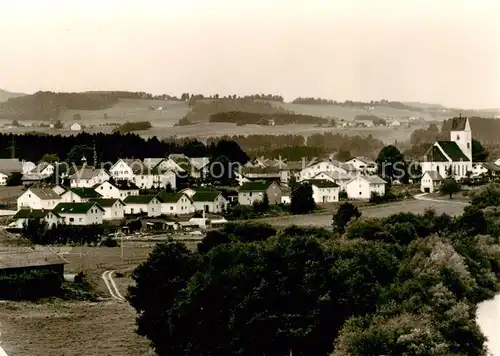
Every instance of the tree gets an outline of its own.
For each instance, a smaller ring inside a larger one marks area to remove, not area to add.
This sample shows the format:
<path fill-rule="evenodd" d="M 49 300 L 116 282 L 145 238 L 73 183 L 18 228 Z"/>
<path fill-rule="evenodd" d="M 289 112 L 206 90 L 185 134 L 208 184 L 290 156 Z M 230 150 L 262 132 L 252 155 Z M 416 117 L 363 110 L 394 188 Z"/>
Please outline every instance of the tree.
<path fill-rule="evenodd" d="M 81 119 L 81 115 L 78 113 L 77 113 L 73 115 L 73 120 L 78 121 L 82 120 Z"/>
<path fill-rule="evenodd" d="M 6 184 L 8 186 L 17 186 L 22 185 L 22 180 L 23 174 L 19 172 L 13 172 L 8 176 Z"/>
<path fill-rule="evenodd" d="M 342 162 L 344 162 L 352 158 L 352 156 L 349 150 L 346 150 L 340 149 L 337 153 L 335 157 L 336 157 L 336 159 Z"/>
<path fill-rule="evenodd" d="M 362 214 L 357 207 L 350 203 L 346 202 L 341 205 L 337 211 L 333 216 L 333 220 L 332 225 L 335 231 L 341 233 L 345 232 L 345 228 L 351 219 L 355 218 L 355 219 L 359 218 Z"/>
<path fill-rule="evenodd" d="M 472 139 L 472 161 L 475 162 L 484 162 L 488 159 L 489 153 L 484 147 L 481 143 L 481 142 L 475 139 Z"/>
<path fill-rule="evenodd" d="M 441 193 L 445 195 L 449 195 L 449 198 L 452 199 L 452 195 L 460 191 L 460 187 L 457 181 L 453 178 L 447 178 L 443 180 L 443 181 L 440 188 Z"/>
<path fill-rule="evenodd" d="M 62 129 L 63 127 L 63 125 L 61 121 L 59 120 L 54 124 L 54 128 L 57 129 Z"/>
<path fill-rule="evenodd" d="M 59 162 L 60 160 L 57 154 L 53 153 L 49 154 L 50 153 L 45 153 L 41 160 L 43 162 L 50 163 Z"/>
<path fill-rule="evenodd" d="M 269 208 L 269 199 L 267 193 L 265 192 L 262 200 L 256 200 L 254 203 L 254 209 L 257 211 L 262 212 L 266 212 Z"/>
<path fill-rule="evenodd" d="M 312 186 L 308 183 L 304 183 L 297 185 L 295 189 L 291 193 L 291 212 L 294 214 L 305 214 L 315 210 L 316 206 L 315 202 L 313 198 L 313 193 Z"/>
<path fill-rule="evenodd" d="M 376 161 L 378 165 L 378 171 L 382 178 L 391 180 L 396 179 L 401 180 L 405 177 L 407 177 L 406 166 L 403 154 L 393 145 L 390 145 L 385 147 L 380 151 Z"/>

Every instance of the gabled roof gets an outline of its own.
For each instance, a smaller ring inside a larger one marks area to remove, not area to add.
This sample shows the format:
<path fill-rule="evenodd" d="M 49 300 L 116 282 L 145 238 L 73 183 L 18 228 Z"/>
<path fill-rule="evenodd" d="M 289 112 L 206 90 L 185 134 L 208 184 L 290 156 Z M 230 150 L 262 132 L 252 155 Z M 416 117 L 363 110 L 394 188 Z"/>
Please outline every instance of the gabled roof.
<path fill-rule="evenodd" d="M 272 184 L 276 183 L 272 181 L 254 181 L 252 182 L 248 182 L 243 184 L 238 190 L 240 192 L 245 191 L 252 192 L 254 191 L 259 192 L 263 192 L 267 190 Z"/>
<path fill-rule="evenodd" d="M 108 207 L 112 207 L 117 201 L 121 203 L 119 204 L 125 205 L 124 202 L 119 199 L 113 198 L 107 198 L 97 199 L 93 198 L 95 199 L 89 199 L 89 202 L 94 202 L 98 204 L 102 207 L 104 208 Z"/>
<path fill-rule="evenodd" d="M 467 157 L 456 143 L 457 142 L 449 141 L 438 141 L 437 143 L 441 148 L 445 154 L 449 156 L 453 162 L 458 162 L 462 161 L 464 162 L 468 162 L 470 161 L 468 157 Z"/>
<path fill-rule="evenodd" d="M 210 158 L 208 157 L 193 157 L 188 159 L 190 160 L 190 161 L 193 166 L 199 170 L 200 170 L 206 166 L 210 163 Z"/>
<path fill-rule="evenodd" d="M 56 213 L 50 210 L 46 210 L 42 209 L 43 210 L 31 209 L 21 209 L 14 215 L 14 219 L 22 219 L 20 218 L 27 219 L 40 219 L 45 217 L 50 213 L 52 212 L 56 217 L 60 216 Z"/>
<path fill-rule="evenodd" d="M 316 178 L 320 175 L 325 175 L 335 180 L 348 180 L 352 179 L 352 175 L 348 175 L 341 172 L 335 171 L 330 171 L 326 172 L 320 172 L 313 177 L 313 179 L 318 179 L 320 178 Z"/>
<path fill-rule="evenodd" d="M 87 202 L 83 203 L 60 203 L 52 210 L 58 214 L 86 214 L 89 210 L 95 206 L 96 207 L 100 210 L 104 212 L 103 208 L 98 204 L 95 202 Z"/>
<path fill-rule="evenodd" d="M 286 162 L 282 167 L 278 167 L 280 171 L 281 170 L 296 170 L 298 171 L 303 169 L 304 167 L 304 166 L 303 162 L 299 161 L 289 161 L 291 162 Z"/>
<path fill-rule="evenodd" d="M 212 202 L 222 193 L 216 190 L 197 190 L 195 194 L 191 197 L 193 201 L 202 202 Z"/>
<path fill-rule="evenodd" d="M 444 155 L 441 151 L 440 148 L 435 145 L 433 145 L 433 146 L 429 148 L 425 155 L 426 159 L 426 161 L 431 162 L 446 162 L 450 161 Z"/>
<path fill-rule="evenodd" d="M 374 175 L 358 175 L 350 180 L 348 183 L 348 184 L 357 179 L 360 178 L 370 183 L 371 184 L 387 184 L 387 182 L 378 176 Z"/>
<path fill-rule="evenodd" d="M 31 191 L 30 192 L 38 197 L 43 200 L 58 200 L 62 198 L 55 192 L 50 188 L 31 188 L 27 191 Z"/>
<path fill-rule="evenodd" d="M 73 179 L 81 180 L 82 179 L 87 180 L 97 176 L 103 173 L 106 173 L 104 169 L 96 169 L 92 167 L 85 167 L 74 173 L 68 178 Z"/>
<path fill-rule="evenodd" d="M 443 179 L 439 172 L 435 171 L 426 171 L 423 175 L 423 176 L 428 175 L 434 181 L 442 181 Z"/>
<path fill-rule="evenodd" d="M 97 192 L 92 188 L 71 188 L 70 191 L 82 198 L 99 198 L 103 196 Z"/>
<path fill-rule="evenodd" d="M 150 168 L 152 168 L 158 165 L 161 161 L 165 160 L 165 158 L 144 158 L 143 162 L 145 163 L 143 164 Z"/>
<path fill-rule="evenodd" d="M 130 195 L 125 198 L 123 202 L 126 204 L 149 204 L 155 197 L 156 199 L 156 195 Z"/>
<path fill-rule="evenodd" d="M 346 163 L 350 161 L 355 159 L 362 162 L 366 164 L 375 164 L 376 162 L 371 159 L 361 156 L 357 156 L 359 157 L 351 157 L 348 161 L 347 159 Z"/>
<path fill-rule="evenodd" d="M 190 198 L 186 195 L 182 193 L 169 193 L 165 191 L 161 191 L 158 195 L 158 198 L 161 202 L 166 203 L 175 203 L 177 202 L 184 196 L 189 199 Z"/>
<path fill-rule="evenodd" d="M 1 159 L 0 160 L 0 172 L 7 174 L 9 173 L 16 172 L 21 172 L 22 170 L 22 165 L 19 159 L 11 158 L 3 158 Z"/>
<path fill-rule="evenodd" d="M 465 117 L 456 117 L 452 119 L 451 128 L 452 131 L 462 131 L 466 129 L 467 118 Z"/>
<path fill-rule="evenodd" d="M 28 173 L 32 174 L 39 174 L 46 168 L 50 165 L 50 164 L 46 162 L 42 162 L 35 167 Z"/>
<path fill-rule="evenodd" d="M 484 163 L 480 163 L 483 167 L 490 171 L 495 172 L 500 172 L 500 166 L 499 166 L 494 163 L 490 162 L 486 162 Z"/>
<path fill-rule="evenodd" d="M 9 251 L 9 253 L 0 253 L 0 269 L 4 269 L 26 267 L 43 266 L 59 264 L 65 264 L 66 262 L 60 257 L 55 253 L 47 249 L 37 250 L 33 250 L 30 248 L 23 251 L 15 250 Z"/>
<path fill-rule="evenodd" d="M 328 180 L 312 179 L 310 179 L 305 181 L 319 188 L 334 188 L 339 187 L 336 183 L 328 181 Z"/>

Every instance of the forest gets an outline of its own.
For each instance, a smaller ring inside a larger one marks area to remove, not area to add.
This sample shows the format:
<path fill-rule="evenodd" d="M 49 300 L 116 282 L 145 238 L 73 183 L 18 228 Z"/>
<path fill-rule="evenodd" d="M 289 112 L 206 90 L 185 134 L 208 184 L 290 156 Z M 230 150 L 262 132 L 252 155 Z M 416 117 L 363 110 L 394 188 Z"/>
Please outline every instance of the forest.
<path fill-rule="evenodd" d="M 384 106 L 393 108 L 398 109 L 404 109 L 412 111 L 421 111 L 423 109 L 404 104 L 398 101 L 389 101 L 383 99 L 379 101 L 361 102 L 357 101 L 347 100 L 343 102 L 327 99 L 320 98 L 306 97 L 298 97 L 291 102 L 294 104 L 317 105 L 337 105 L 345 107 L 360 107 L 362 108 L 372 106 Z"/>
<path fill-rule="evenodd" d="M 220 122 L 235 123 L 239 125 L 245 125 L 249 124 L 258 125 L 269 125 L 272 119 L 275 125 L 300 124 L 313 124 L 320 125 L 329 123 L 329 120 L 324 118 L 308 115 L 288 113 L 282 113 L 268 114 L 237 111 L 230 111 L 228 112 L 221 112 L 210 115 L 209 122 Z"/>
<path fill-rule="evenodd" d="M 362 219 L 362 213 L 351 203 L 344 203 L 333 216 L 331 229 L 289 227 L 281 231 L 259 223 L 231 224 L 222 229 L 209 232 L 193 253 L 180 242 L 158 244 L 146 263 L 139 266 L 133 273 L 135 284 L 130 287 L 128 299 L 137 312 L 138 333 L 147 337 L 158 355 L 230 355 L 315 356 L 418 355 L 427 356 L 468 355 L 486 355 L 485 339 L 476 321 L 476 305 L 498 293 L 500 273 L 500 215 L 497 208 L 500 203 L 500 189 L 492 187 L 474 197 L 462 216 L 452 217 L 429 210 L 422 214 L 402 213 L 379 219 Z"/>

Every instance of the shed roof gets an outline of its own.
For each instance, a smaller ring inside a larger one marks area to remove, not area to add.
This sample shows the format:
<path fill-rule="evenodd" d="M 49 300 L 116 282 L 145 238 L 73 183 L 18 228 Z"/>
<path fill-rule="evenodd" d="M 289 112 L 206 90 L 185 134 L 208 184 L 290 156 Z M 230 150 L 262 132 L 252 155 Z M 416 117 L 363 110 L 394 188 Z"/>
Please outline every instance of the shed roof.
<path fill-rule="evenodd" d="M 44 250 L 38 251 L 26 249 L 18 249 L 16 250 L 0 251 L 0 269 L 6 269 L 21 268 L 55 265 L 60 265 L 66 263 L 63 259 L 53 252 L 49 250 Z"/>
<path fill-rule="evenodd" d="M 125 198 L 124 201 L 125 204 L 148 204 L 157 196 L 153 195 L 130 195 Z"/>

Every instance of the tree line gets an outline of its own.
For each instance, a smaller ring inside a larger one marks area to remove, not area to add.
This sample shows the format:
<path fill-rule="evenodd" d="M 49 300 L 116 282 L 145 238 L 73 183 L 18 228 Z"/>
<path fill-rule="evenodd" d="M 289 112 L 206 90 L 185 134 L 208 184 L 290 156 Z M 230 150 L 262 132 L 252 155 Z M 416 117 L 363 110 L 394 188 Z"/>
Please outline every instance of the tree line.
<path fill-rule="evenodd" d="M 374 101 L 366 102 L 347 100 L 343 102 L 329 99 L 309 97 L 299 97 L 295 99 L 290 102 L 294 104 L 317 105 L 337 105 L 345 107 L 361 107 L 378 106 L 382 106 L 389 107 L 397 109 L 404 109 L 412 111 L 422 111 L 422 109 L 408 105 L 398 101 L 390 101 L 383 99 L 379 101 Z"/>
<path fill-rule="evenodd" d="M 333 220 L 333 230 L 291 227 L 278 231 L 270 226 L 255 223 L 227 225 L 224 229 L 209 232 L 194 252 L 178 241 L 158 244 L 147 261 L 139 266 L 133 273 L 134 284 L 129 290 L 128 300 L 137 312 L 138 333 L 148 338 L 158 355 L 324 355 L 353 356 L 376 355 L 485 355 L 485 339 L 476 322 L 476 304 L 493 297 L 497 291 L 500 274 L 500 254 L 497 248 L 500 234 L 500 223 L 496 212 L 481 208 L 488 202 L 500 203 L 488 190 L 474 201 L 461 216 L 453 217 L 428 210 L 423 214 L 401 213 L 380 219 L 358 219 L 363 215 L 348 202 L 340 207 Z"/>
<path fill-rule="evenodd" d="M 256 125 L 269 125 L 274 123 L 276 125 L 299 124 L 318 124 L 320 125 L 329 123 L 329 120 L 324 118 L 308 115 L 301 114 L 285 113 L 265 114 L 248 112 L 234 111 L 227 112 L 220 112 L 215 114 L 211 114 L 209 118 L 209 122 L 222 122 L 235 123 L 239 125 L 253 124 Z"/>

